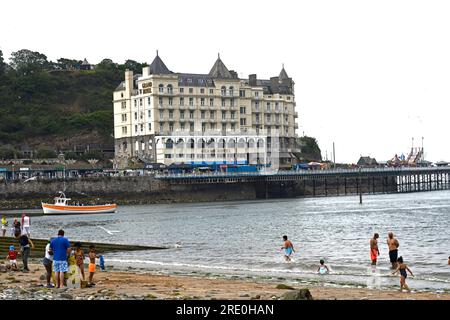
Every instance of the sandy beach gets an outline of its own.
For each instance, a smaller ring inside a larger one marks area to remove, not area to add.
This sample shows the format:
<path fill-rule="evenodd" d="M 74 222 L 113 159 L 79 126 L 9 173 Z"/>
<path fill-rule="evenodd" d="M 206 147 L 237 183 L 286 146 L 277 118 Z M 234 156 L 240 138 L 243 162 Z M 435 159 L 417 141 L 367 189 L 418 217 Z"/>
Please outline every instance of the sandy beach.
<path fill-rule="evenodd" d="M 0 272 L 0 299 L 9 299 L 58 300 L 63 299 L 86 300 L 159 299 L 168 299 L 172 300 L 189 299 L 209 300 L 213 299 L 222 300 L 272 300 L 279 299 L 291 289 L 278 289 L 277 286 L 283 283 L 268 283 L 253 280 L 229 279 L 215 279 L 204 277 L 169 275 L 161 275 L 140 270 L 96 272 L 94 280 L 97 286 L 91 288 L 77 289 L 49 289 L 42 287 L 45 283 L 45 271 L 43 266 L 34 262 L 30 266 L 31 273 L 24 273 L 19 271 L 13 272 Z M 351 288 L 336 288 L 308 286 L 293 286 L 297 289 L 309 288 L 314 300 L 450 300 L 450 294 L 446 293 L 439 294 L 431 292 L 422 292 L 402 293 L 397 290 L 382 290 Z"/>

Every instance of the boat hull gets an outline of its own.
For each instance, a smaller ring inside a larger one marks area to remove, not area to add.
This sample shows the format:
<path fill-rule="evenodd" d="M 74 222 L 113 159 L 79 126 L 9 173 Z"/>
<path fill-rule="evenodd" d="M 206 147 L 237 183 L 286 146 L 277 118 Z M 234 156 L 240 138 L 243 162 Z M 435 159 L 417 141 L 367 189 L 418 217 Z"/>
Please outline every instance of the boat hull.
<path fill-rule="evenodd" d="M 114 213 L 117 208 L 116 204 L 101 205 L 85 206 L 76 206 L 64 205 L 66 206 L 57 205 L 42 203 L 42 207 L 45 215 L 53 215 L 76 214 L 85 214 L 108 213 Z"/>

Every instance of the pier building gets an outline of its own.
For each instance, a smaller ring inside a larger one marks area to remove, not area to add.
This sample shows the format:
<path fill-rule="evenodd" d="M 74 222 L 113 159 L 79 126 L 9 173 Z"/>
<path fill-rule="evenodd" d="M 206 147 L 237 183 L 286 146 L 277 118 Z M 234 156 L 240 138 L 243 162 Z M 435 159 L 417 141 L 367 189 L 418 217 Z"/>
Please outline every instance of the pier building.
<path fill-rule="evenodd" d="M 118 85 L 113 94 L 114 112 L 115 161 L 118 168 L 126 167 L 131 159 L 148 163 L 159 162 L 168 165 L 176 162 L 191 163 L 223 163 L 272 164 L 276 162 L 279 167 L 289 167 L 296 162 L 296 153 L 300 152 L 297 133 L 298 124 L 293 80 L 288 75 L 283 65 L 280 75 L 265 79 L 258 79 L 256 74 L 251 74 L 246 79 L 239 78 L 237 72 L 227 68 L 219 55 L 208 73 L 182 73 L 170 71 L 157 52 L 152 63 L 142 69 L 142 74 L 135 74 L 131 71 L 125 71 L 125 80 Z"/>

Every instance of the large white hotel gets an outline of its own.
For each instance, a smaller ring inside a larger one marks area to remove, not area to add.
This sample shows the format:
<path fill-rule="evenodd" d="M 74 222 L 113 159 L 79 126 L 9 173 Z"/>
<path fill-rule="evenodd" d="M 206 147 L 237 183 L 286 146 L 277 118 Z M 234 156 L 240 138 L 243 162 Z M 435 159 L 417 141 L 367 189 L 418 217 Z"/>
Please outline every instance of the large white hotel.
<path fill-rule="evenodd" d="M 249 75 L 249 79 L 240 79 L 235 71 L 227 69 L 219 56 L 208 74 L 175 73 L 169 70 L 157 53 L 151 65 L 143 68 L 141 74 L 135 74 L 131 71 L 125 71 L 125 79 L 113 93 L 114 110 L 115 159 L 118 167 L 127 167 L 131 161 L 142 161 L 148 163 L 162 163 L 168 165 L 173 163 L 196 164 L 264 164 L 282 167 L 290 167 L 296 160 L 295 153 L 300 152 L 296 131 L 298 114 L 295 110 L 294 82 L 287 74 L 283 66 L 279 75 L 268 80 L 257 79 L 256 74 Z"/>

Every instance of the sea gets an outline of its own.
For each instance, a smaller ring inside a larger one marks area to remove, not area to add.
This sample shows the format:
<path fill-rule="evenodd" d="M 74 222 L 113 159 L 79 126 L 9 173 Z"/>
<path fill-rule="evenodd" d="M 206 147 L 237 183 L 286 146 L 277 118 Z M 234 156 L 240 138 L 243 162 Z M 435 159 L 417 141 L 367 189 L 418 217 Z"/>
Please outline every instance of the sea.
<path fill-rule="evenodd" d="M 378 288 L 387 290 L 399 287 L 399 275 L 393 276 L 386 241 L 388 232 L 393 232 L 399 241 L 399 254 L 414 274 L 414 278 L 408 274 L 407 284 L 415 291 L 450 292 L 450 190 L 415 193 L 363 195 L 363 203 L 359 204 L 359 196 L 351 196 L 277 199 L 248 201 L 121 206 L 116 213 L 110 214 L 32 217 L 32 236 L 38 238 L 49 238 L 56 235 L 59 228 L 64 229 L 69 240 L 91 241 L 168 247 L 168 249 L 109 253 L 104 255 L 106 265 L 119 269 L 135 268 L 156 273 L 253 280 L 291 284 L 314 285 L 336 287 Z M 369 241 L 374 233 L 379 233 L 380 256 L 376 267 L 371 266 Z M 283 235 L 287 235 L 296 250 L 290 263 L 285 262 L 281 248 Z M 326 275 L 318 275 L 319 259 L 324 259 L 331 272 Z"/>

